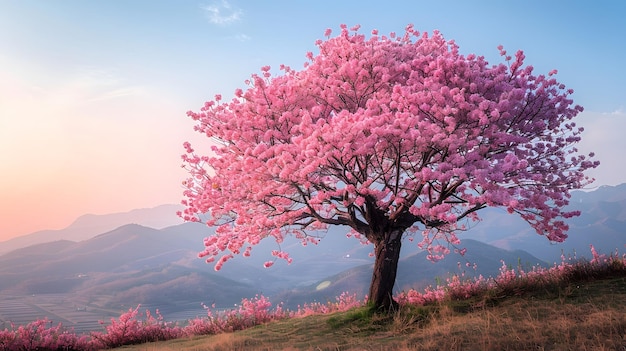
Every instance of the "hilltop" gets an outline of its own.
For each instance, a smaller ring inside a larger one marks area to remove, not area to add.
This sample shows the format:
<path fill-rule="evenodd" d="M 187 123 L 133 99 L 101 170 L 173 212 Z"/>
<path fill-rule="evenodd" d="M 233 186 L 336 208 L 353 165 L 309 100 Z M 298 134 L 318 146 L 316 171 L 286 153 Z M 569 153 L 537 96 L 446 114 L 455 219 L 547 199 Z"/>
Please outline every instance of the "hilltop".
<path fill-rule="evenodd" d="M 626 346 L 626 276 L 620 276 L 582 282 L 575 282 L 564 286 L 542 291 L 520 292 L 518 296 L 487 296 L 430 306 L 405 308 L 390 316 L 380 316 L 369 313 L 366 307 L 327 315 L 316 315 L 273 322 L 238 332 L 181 339 L 123 347 L 118 350 L 144 350 L 159 351 L 182 350 L 208 351 L 229 350 L 470 350 L 623 350 Z"/>

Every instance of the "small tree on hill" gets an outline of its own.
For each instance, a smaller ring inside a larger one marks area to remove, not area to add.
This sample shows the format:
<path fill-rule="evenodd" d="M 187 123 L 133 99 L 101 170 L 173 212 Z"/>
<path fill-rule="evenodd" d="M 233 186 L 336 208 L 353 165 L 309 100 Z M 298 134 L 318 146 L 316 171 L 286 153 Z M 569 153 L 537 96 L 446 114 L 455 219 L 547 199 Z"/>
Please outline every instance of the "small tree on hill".
<path fill-rule="evenodd" d="M 203 256 L 218 269 L 235 254 L 250 255 L 252 247 L 268 237 L 279 243 L 290 234 L 306 243 L 319 240 L 309 233 L 337 224 L 351 228 L 351 233 L 374 244 L 375 260 L 368 301 L 378 308 L 391 308 L 394 304 L 392 294 L 403 236 L 414 235 L 422 238 L 418 246 L 429 251 L 429 259 L 437 260 L 460 242 L 454 232 L 466 228 L 467 221 L 477 220 L 477 210 L 496 205 L 521 216 L 541 235 L 558 242 L 565 240 L 568 227 L 562 219 L 578 215 L 564 210 L 572 191 L 592 182 L 583 172 L 599 164 L 575 150 L 582 130 L 571 121 L 583 108 L 572 105 L 569 91 L 553 77 L 555 70 L 546 75 L 534 75 L 532 66 L 524 66 L 521 50 L 512 58 L 500 47 L 505 63 L 490 66 L 482 56 L 461 55 L 454 41 L 446 41 L 440 33 L 419 33 L 409 25 L 403 35 L 379 36 L 375 30 L 369 38 L 343 25 L 339 36 L 316 41 L 320 54 L 307 53 L 308 61 L 300 72 L 281 65 L 281 74 L 273 77 L 267 65 L 259 75 L 252 75 L 246 90 L 236 89 L 233 100 L 226 102 L 218 95 L 198 112 L 187 113 L 198 122 L 195 129 L 215 141 L 211 156 L 198 155 L 187 142 L 184 159 L 191 175 L 186 182 L 184 219 L 197 222 L 200 214 L 209 214 L 208 226 L 217 226 L 215 235 L 205 238 Z M 277 250 L 271 254 L 291 262 L 288 253 Z"/>

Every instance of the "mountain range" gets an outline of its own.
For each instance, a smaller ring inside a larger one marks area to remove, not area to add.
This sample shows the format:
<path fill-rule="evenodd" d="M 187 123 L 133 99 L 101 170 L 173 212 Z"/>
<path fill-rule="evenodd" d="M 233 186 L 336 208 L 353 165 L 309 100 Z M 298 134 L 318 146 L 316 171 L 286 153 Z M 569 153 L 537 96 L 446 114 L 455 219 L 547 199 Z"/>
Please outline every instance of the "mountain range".
<path fill-rule="evenodd" d="M 138 224 L 153 228 L 159 229 L 183 222 L 176 214 L 178 210 L 182 209 L 182 205 L 166 204 L 152 208 L 138 209 L 127 212 L 123 212 L 103 215 L 88 214 L 81 216 L 66 228 L 58 230 L 44 230 L 21 236 L 0 242 L 0 255 L 21 248 L 36 244 L 44 243 L 59 240 L 82 241 L 124 225 L 129 224 Z"/>
<path fill-rule="evenodd" d="M 569 225 L 568 237 L 563 243 L 549 243 L 545 237 L 540 236 L 525 222 L 517 216 L 508 214 L 504 209 L 490 208 L 482 210 L 479 214 L 483 220 L 465 234 L 469 237 L 505 249 L 519 249 L 527 251 L 541 259 L 550 262 L 560 261 L 561 254 L 583 257 L 590 257 L 590 244 L 594 246 L 599 252 L 609 254 L 617 250 L 623 253 L 626 249 L 626 183 L 615 186 L 602 186 L 592 191 L 574 191 L 567 209 L 580 211 L 580 215 L 566 220 Z"/>
<path fill-rule="evenodd" d="M 296 240 L 288 239 L 278 247 L 276 243 L 263 241 L 253 249 L 251 257 L 235 257 L 218 272 L 197 257 L 204 237 L 212 234 L 213 229 L 199 223 L 184 223 L 174 214 L 181 206 L 165 205 L 154 208 L 102 216 L 90 215 L 81 217 L 66 229 L 53 231 L 42 231 L 0 243 L 0 321 L 14 320 L 22 307 L 25 315 L 40 313 L 52 314 L 54 319 L 76 324 L 96 316 L 116 316 L 125 307 L 138 305 L 159 308 L 166 318 L 182 318 L 203 314 L 201 304 L 214 305 L 218 308 L 226 308 L 257 294 L 268 296 L 276 303 L 282 302 L 290 309 L 308 302 L 332 300 L 344 291 L 355 293 L 361 298 L 368 290 L 373 261 L 371 246 L 345 236 L 345 228 L 333 227 L 323 234 L 319 244 L 304 247 Z M 451 254 L 437 264 L 429 262 L 413 242 L 405 242 L 396 282 L 396 291 L 412 288 L 422 289 L 454 274 L 496 276 L 503 261 L 510 266 L 548 265 L 560 260 L 561 254 L 589 257 L 589 245 L 593 244 L 600 252 L 609 253 L 617 249 L 624 253 L 626 214 L 626 184 L 614 187 L 602 187 L 590 192 L 573 192 L 570 207 L 582 211 L 581 216 L 569 220 L 570 236 L 564 243 L 552 244 L 537 234 L 522 219 L 497 209 L 485 209 L 480 213 L 482 220 L 460 235 L 466 255 Z M 281 249 L 290 253 L 295 262 L 289 266 L 280 260 L 270 269 L 263 268 L 263 262 L 271 259 L 271 249 Z M 92 312 L 76 316 L 76 306 L 83 306 Z M 64 302 L 47 302 L 50 297 Z"/>

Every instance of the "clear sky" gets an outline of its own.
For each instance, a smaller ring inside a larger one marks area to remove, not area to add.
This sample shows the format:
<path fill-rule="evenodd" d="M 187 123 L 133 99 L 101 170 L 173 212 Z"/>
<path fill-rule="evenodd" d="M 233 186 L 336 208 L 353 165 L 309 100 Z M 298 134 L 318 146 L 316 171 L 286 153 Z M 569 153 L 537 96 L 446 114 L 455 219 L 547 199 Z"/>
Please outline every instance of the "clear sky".
<path fill-rule="evenodd" d="M 203 139 L 192 132 L 193 123 L 184 115 L 187 110 L 196 110 L 216 93 L 228 96 L 264 64 L 277 68 L 280 63 L 301 69 L 307 51 L 315 51 L 314 40 L 322 38 L 326 27 L 338 32 L 339 24 L 361 24 L 363 34 L 375 28 L 386 34 L 392 31 L 401 32 L 409 22 L 421 31 L 440 30 L 446 38 L 456 40 L 462 52 L 483 55 L 491 62 L 499 62 L 497 46 L 502 43 L 511 54 L 521 48 L 538 72 L 546 73 L 556 67 L 559 80 L 575 91 L 574 100 L 586 109 L 578 120 L 587 129 L 580 150 L 595 151 L 603 165 L 593 172 L 598 185 L 613 185 L 626 182 L 625 150 L 626 110 L 626 1 L 463 1 L 392 1 L 339 1 L 149 0 L 115 1 L 65 0 L 0 0 L 0 240 L 44 229 L 61 229 L 84 213 L 105 214 L 181 201 L 181 181 L 186 177 L 179 159 L 185 139 L 197 144 Z"/>

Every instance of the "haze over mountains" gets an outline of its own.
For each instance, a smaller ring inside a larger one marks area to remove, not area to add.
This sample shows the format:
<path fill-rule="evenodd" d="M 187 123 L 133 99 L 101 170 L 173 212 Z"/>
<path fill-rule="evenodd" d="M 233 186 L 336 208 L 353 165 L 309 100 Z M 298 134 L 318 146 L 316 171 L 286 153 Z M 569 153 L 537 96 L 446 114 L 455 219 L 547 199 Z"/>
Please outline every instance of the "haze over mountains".
<path fill-rule="evenodd" d="M 79 217 L 74 222 L 64 229 L 58 230 L 44 230 L 0 242 L 0 255 L 13 250 L 36 244 L 59 240 L 82 241 L 124 225 L 134 223 L 158 229 L 181 223 L 183 221 L 176 215 L 176 211 L 182 209 L 181 205 L 166 204 L 157 207 L 145 209 L 137 209 L 132 211 L 102 215 L 87 214 Z"/>
<path fill-rule="evenodd" d="M 509 215 L 503 210 L 489 208 L 481 211 L 480 215 L 484 220 L 470 230 L 466 236 L 505 249 L 521 249 L 549 262 L 559 261 L 561 253 L 570 254 L 575 253 L 579 256 L 590 257 L 589 245 L 593 244 L 597 250 L 607 254 L 618 250 L 623 253 L 626 249 L 626 184 L 621 184 L 617 186 L 602 186 L 593 191 L 586 192 L 580 191 L 573 191 L 570 201 L 569 209 L 581 211 L 580 216 L 566 220 L 570 227 L 568 233 L 569 237 L 562 243 L 548 243 L 545 237 L 540 236 L 526 223 L 517 216 Z"/>
<path fill-rule="evenodd" d="M 44 316 L 85 331 L 98 326 L 94 321 L 118 315 L 121 311 L 140 304 L 149 308 L 159 308 L 167 319 L 184 319 L 204 314 L 200 303 L 226 308 L 256 294 L 262 294 L 293 309 L 306 302 L 332 300 L 345 290 L 356 293 L 361 297 L 366 293 L 371 275 L 372 247 L 345 237 L 345 228 L 333 227 L 327 231 L 319 245 L 304 247 L 294 240 L 287 240 L 280 247 L 295 259 L 291 266 L 279 260 L 271 269 L 262 269 L 262 263 L 273 258 L 268 253 L 277 248 L 275 243 L 265 241 L 253 248 L 251 258 L 235 257 L 218 272 L 197 257 L 204 237 L 211 234 L 212 229 L 198 223 L 183 223 L 174 213 L 181 207 L 174 205 L 165 205 L 155 208 L 102 216 L 88 215 L 80 218 L 66 229 L 55 231 L 42 231 L 0 243 L 0 321 L 26 322 Z M 626 184 L 614 187 L 601 187 L 591 192 L 574 192 L 570 207 L 582 210 L 582 215 L 570 221 L 570 237 L 565 243 L 552 244 L 538 235 L 523 220 L 498 209 L 481 210 L 482 221 L 460 235 L 463 247 L 469 249 L 464 257 L 453 253 L 437 264 L 430 263 L 413 242 L 405 241 L 396 284 L 397 291 L 413 288 L 420 289 L 454 273 L 496 275 L 503 259 L 509 265 L 548 265 L 560 260 L 561 252 L 589 257 L 589 243 L 604 253 L 626 249 Z M 465 267 L 465 263 L 477 264 L 478 270 Z"/>

